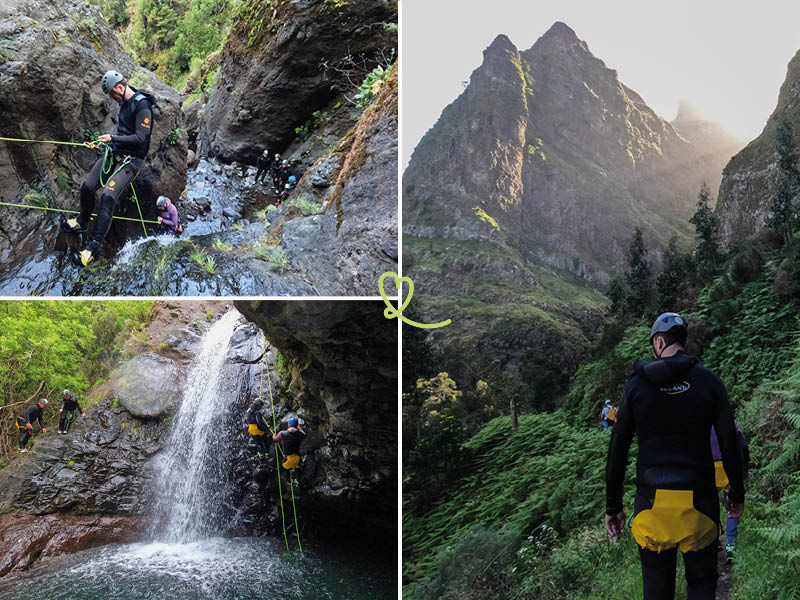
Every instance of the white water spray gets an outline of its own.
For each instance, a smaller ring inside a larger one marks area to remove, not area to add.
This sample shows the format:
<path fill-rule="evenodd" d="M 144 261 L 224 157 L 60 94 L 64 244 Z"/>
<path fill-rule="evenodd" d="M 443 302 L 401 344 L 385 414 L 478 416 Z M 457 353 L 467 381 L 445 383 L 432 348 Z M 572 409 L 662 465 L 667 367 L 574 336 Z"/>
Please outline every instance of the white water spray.
<path fill-rule="evenodd" d="M 182 402 L 174 418 L 173 430 L 160 466 L 157 488 L 158 499 L 156 505 L 158 515 L 167 515 L 167 521 L 155 538 L 170 543 L 183 543 L 199 540 L 212 534 L 214 527 L 212 517 L 220 499 L 214 496 L 214 481 L 224 475 L 220 473 L 220 445 L 228 444 L 228 436 L 220 429 L 219 418 L 231 400 L 231 395 L 238 393 L 239 383 L 230 386 L 224 375 L 226 351 L 240 315 L 237 311 L 232 310 L 219 319 L 204 336 L 201 348 L 184 385 Z"/>

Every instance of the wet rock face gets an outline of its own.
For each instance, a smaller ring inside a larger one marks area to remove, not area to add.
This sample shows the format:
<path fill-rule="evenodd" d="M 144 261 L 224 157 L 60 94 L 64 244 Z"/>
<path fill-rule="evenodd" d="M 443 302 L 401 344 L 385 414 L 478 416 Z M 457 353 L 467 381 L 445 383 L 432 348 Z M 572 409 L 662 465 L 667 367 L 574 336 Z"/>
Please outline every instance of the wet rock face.
<path fill-rule="evenodd" d="M 141 418 L 157 417 L 162 416 L 172 409 L 180 394 L 179 383 L 183 380 L 178 375 L 178 368 L 173 360 L 151 353 L 146 353 L 138 356 L 116 369 L 112 377 L 113 392 L 123 407 L 134 416 Z"/>
<path fill-rule="evenodd" d="M 303 488 L 304 516 L 321 535 L 347 532 L 373 541 L 381 536 L 394 540 L 396 507 L 397 415 L 396 407 L 397 373 L 397 326 L 384 318 L 382 302 L 260 302 L 236 301 L 236 308 L 262 329 L 270 343 L 281 352 L 288 364 L 288 377 L 282 382 L 314 430 L 324 436 L 324 447 L 310 438 L 304 443 Z M 353 514 L 359 514 L 358 524 L 353 522 Z"/>
<path fill-rule="evenodd" d="M 326 106 L 336 94 L 321 65 L 321 61 L 335 62 L 347 55 L 366 56 L 371 62 L 379 49 L 396 47 L 395 34 L 385 30 L 384 25 L 397 21 L 397 3 L 393 0 L 350 0 L 340 3 L 309 0 L 301 2 L 266 3 L 249 1 L 241 12 L 246 15 L 234 25 L 223 53 L 217 88 L 203 112 L 199 135 L 199 152 L 227 161 L 235 160 L 253 163 L 265 146 L 274 152 L 282 152 L 295 136 L 294 128 L 305 122 L 313 112 Z"/>
<path fill-rule="evenodd" d="M 397 180 L 395 172 L 397 161 L 397 69 L 396 65 L 384 88 L 353 129 L 339 144 L 332 155 L 322 159 L 312 166 L 293 193 L 295 197 L 315 198 L 322 203 L 323 213 L 304 219 L 295 219 L 284 224 L 282 240 L 293 265 L 309 279 L 316 280 L 315 289 L 322 295 L 337 295 L 337 289 L 348 289 L 348 294 L 375 295 L 379 276 L 386 271 L 397 271 Z M 322 273 L 329 275 L 320 279 Z"/>
<path fill-rule="evenodd" d="M 169 136 L 182 125 L 179 95 L 148 71 L 136 66 L 119 44 L 103 18 L 99 8 L 78 0 L 55 3 L 42 0 L 21 0 L 3 4 L 0 8 L 0 28 L 4 45 L 0 53 L 0 108 L 4 117 L 4 136 L 40 140 L 81 141 L 89 139 L 90 133 L 116 133 L 118 106 L 102 93 L 99 84 L 104 71 L 115 67 L 126 77 L 142 82 L 137 86 L 150 91 L 157 97 L 149 156 L 135 181 L 140 205 L 145 219 L 156 218 L 155 197 L 161 193 L 177 199 L 186 183 L 186 135 Z M 0 196 L 4 201 L 26 204 L 46 202 L 48 206 L 73 210 L 79 208 L 79 188 L 82 180 L 100 154 L 95 150 L 59 145 L 1 142 L 0 147 Z M 32 238 L 40 240 L 52 221 L 53 213 L 3 208 L 3 233 L 0 237 L 0 262 L 4 262 L 25 248 Z M 117 247 L 141 229 L 140 225 L 115 221 L 107 238 L 111 247 Z M 138 209 L 127 196 L 119 201 L 117 214 L 138 218 Z"/>
<path fill-rule="evenodd" d="M 143 539 L 148 528 L 148 521 L 139 517 L 121 516 L 48 514 L 39 516 L 23 516 L 8 514 L 0 517 L 0 545 L 5 549 L 0 558 L 0 577 L 13 570 L 25 570 L 39 560 L 65 553 L 75 552 L 89 547 L 115 543 L 131 543 Z"/>

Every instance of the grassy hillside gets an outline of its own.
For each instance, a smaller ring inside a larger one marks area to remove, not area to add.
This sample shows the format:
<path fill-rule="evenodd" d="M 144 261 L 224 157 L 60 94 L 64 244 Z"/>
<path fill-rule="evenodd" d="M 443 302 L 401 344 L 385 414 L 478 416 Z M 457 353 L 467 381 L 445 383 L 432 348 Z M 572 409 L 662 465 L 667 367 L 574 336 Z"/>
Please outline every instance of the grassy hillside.
<path fill-rule="evenodd" d="M 620 341 L 576 372 L 557 412 L 520 415 L 519 428 L 512 432 L 509 416 L 494 418 L 462 444 L 435 498 L 407 492 L 404 498 L 404 596 L 411 598 L 471 598 L 496 597 L 546 599 L 632 598 L 641 596 L 641 578 L 637 551 L 628 529 L 621 543 L 610 543 L 602 525 L 604 510 L 604 469 L 609 436 L 599 429 L 598 415 L 604 397 L 618 398 L 634 360 L 648 358 L 648 321 L 627 327 Z M 800 407 L 796 400 L 800 393 L 800 289 L 797 282 L 800 241 L 778 250 L 756 241 L 729 257 L 724 269 L 694 297 L 689 315 L 693 351 L 726 382 L 737 420 L 749 440 L 752 461 L 744 516 L 740 524 L 730 597 L 741 600 L 796 598 L 800 592 L 797 574 L 799 553 L 794 544 L 800 537 Z M 624 502 L 629 513 L 632 505 L 634 444 Z"/>

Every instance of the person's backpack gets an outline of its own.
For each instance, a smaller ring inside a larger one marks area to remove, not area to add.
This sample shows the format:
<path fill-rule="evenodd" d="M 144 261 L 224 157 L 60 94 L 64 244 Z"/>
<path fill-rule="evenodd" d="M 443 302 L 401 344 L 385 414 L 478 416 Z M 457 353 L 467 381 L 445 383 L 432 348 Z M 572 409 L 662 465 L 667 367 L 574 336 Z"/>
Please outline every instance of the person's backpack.
<path fill-rule="evenodd" d="M 616 421 L 617 410 L 615 407 L 611 406 L 610 408 L 609 406 L 609 411 L 607 417 L 608 420 L 612 421 Z"/>

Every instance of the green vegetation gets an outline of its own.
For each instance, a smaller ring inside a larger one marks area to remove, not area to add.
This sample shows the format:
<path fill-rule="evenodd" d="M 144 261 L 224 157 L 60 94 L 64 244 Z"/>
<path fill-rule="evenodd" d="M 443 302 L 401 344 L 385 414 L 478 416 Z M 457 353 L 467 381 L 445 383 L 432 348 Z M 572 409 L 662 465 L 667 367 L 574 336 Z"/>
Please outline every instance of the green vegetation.
<path fill-rule="evenodd" d="M 359 87 L 359 91 L 354 97 L 356 104 L 359 108 L 365 108 L 378 93 L 389 77 L 392 61 L 394 57 L 394 51 L 392 51 L 388 61 L 384 64 L 376 66 L 372 71 L 367 74 Z"/>
<path fill-rule="evenodd" d="M 210 274 L 214 274 L 216 271 L 216 259 L 212 256 L 207 256 L 203 266 L 204 266 L 205 270 Z"/>
<path fill-rule="evenodd" d="M 288 206 L 293 206 L 299 209 L 304 216 L 314 214 L 319 211 L 319 205 L 312 200 L 307 199 L 305 195 L 297 197 L 291 199 Z"/>
<path fill-rule="evenodd" d="M 288 260 L 281 246 L 258 246 L 252 251 L 255 257 L 268 263 L 269 268 L 274 271 L 281 273 L 287 269 L 288 265 Z"/>
<path fill-rule="evenodd" d="M 182 134 L 181 128 L 177 127 L 172 129 L 167 139 L 168 145 L 176 145 L 178 142 Z"/>
<path fill-rule="evenodd" d="M 331 117 L 329 113 L 319 110 L 312 112 L 312 117 L 306 121 L 303 125 L 295 128 L 295 133 L 300 139 L 304 140 L 308 139 L 311 133 L 329 121 Z"/>
<path fill-rule="evenodd" d="M 229 252 L 233 249 L 233 245 L 229 243 L 224 242 L 219 238 L 215 238 L 213 243 L 213 247 L 218 250 L 225 252 Z"/>
<path fill-rule="evenodd" d="M 24 198 L 25 203 L 33 206 L 42 207 L 48 207 L 49 203 L 49 198 L 45 194 L 38 192 L 34 191 L 28 193 Z"/>
<path fill-rule="evenodd" d="M 10 417 L 21 413 L 26 407 L 25 403 L 16 405 L 32 396 L 49 398 L 50 402 L 46 410 L 45 421 L 50 424 L 57 420 L 61 389 L 68 388 L 80 399 L 83 407 L 89 404 L 84 398 L 88 390 L 103 379 L 118 359 L 124 342 L 135 332 L 147 325 L 152 301 L 74 301 L 66 302 L 44 301 L 3 302 L 0 312 L 0 405 L 9 407 L 0 411 L 0 456 L 7 457 L 16 445 L 16 430 Z"/>
<path fill-rule="evenodd" d="M 189 253 L 189 257 L 191 261 L 200 266 L 205 266 L 207 256 L 205 250 L 198 248 L 193 250 Z"/>
<path fill-rule="evenodd" d="M 230 26 L 231 20 L 237 0 L 91 0 L 100 6 L 106 19 L 116 30 L 125 48 L 138 64 L 145 64 L 159 77 L 174 87 L 181 88 L 189 80 L 195 84 L 186 91 L 196 90 L 198 96 L 202 92 L 209 94 L 215 83 L 216 76 L 207 78 L 211 81 L 201 82 L 213 69 L 203 70 L 205 61 L 213 54 L 221 49 Z M 135 87 L 146 87 L 148 76 L 142 71 L 131 77 L 131 84 Z"/>
<path fill-rule="evenodd" d="M 69 185 L 70 179 L 69 171 L 64 167 L 58 167 L 56 174 L 56 184 L 59 190 L 66 191 Z"/>
<path fill-rule="evenodd" d="M 478 207 L 474 207 L 474 212 L 481 222 L 487 223 L 496 231 L 500 232 L 500 227 L 497 223 L 496 220 L 486 213 L 482 208 Z"/>
<path fill-rule="evenodd" d="M 686 252 L 673 238 L 664 255 L 664 269 L 653 281 L 644 235 L 635 231 L 628 253 L 629 269 L 609 290 L 613 314 L 594 349 L 594 358 L 580 366 L 566 384 L 546 386 L 518 373 L 517 386 L 483 366 L 472 375 L 480 378 L 474 390 L 459 387 L 447 373 L 433 371 L 445 362 L 421 335 L 415 339 L 404 332 L 403 415 L 403 474 L 404 598 L 420 598 L 620 599 L 641 597 L 641 579 L 637 548 L 627 530 L 621 543 L 610 542 L 601 523 L 604 512 L 604 468 L 609 436 L 599 429 L 599 412 L 605 398 L 619 398 L 634 362 L 649 358 L 648 331 L 654 314 L 677 307 L 690 322 L 690 351 L 721 376 L 727 387 L 738 422 L 750 441 L 751 465 L 745 513 L 739 528 L 731 599 L 788 598 L 800 596 L 798 541 L 800 534 L 800 328 L 800 233 L 786 239 L 783 231 L 768 231 L 723 253 L 717 244 L 718 227 L 704 186 L 692 221 L 697 235 L 697 248 Z M 525 322 L 507 317 L 529 301 L 517 298 L 513 306 L 496 306 L 475 300 L 487 291 L 472 290 L 470 297 L 425 299 L 454 319 L 459 308 L 478 326 L 464 349 L 504 338 L 495 328 L 492 310 L 503 311 L 509 328 L 518 332 Z M 406 239 L 416 262 L 436 273 L 466 256 L 468 241 Z M 558 338 L 541 333 L 550 352 L 562 352 L 555 344 L 568 330 L 538 315 L 537 329 L 549 325 Z M 625 503 L 628 513 L 632 505 L 635 444 L 630 457 Z M 502 298 L 513 288 L 489 277 L 486 286 Z M 472 249 L 487 266 L 487 244 Z M 681 573 L 676 598 L 686 598 Z"/>

